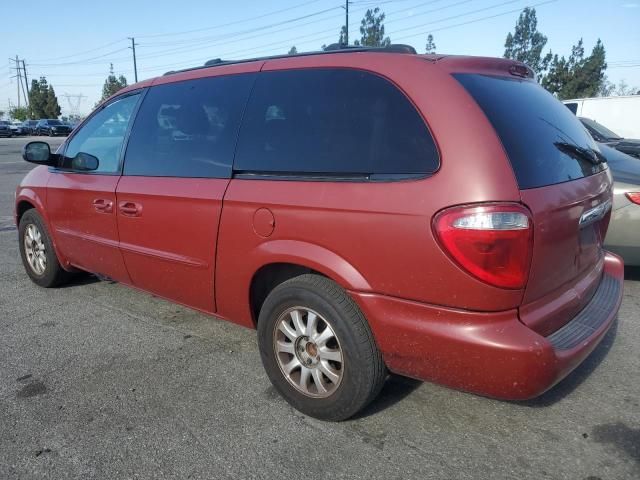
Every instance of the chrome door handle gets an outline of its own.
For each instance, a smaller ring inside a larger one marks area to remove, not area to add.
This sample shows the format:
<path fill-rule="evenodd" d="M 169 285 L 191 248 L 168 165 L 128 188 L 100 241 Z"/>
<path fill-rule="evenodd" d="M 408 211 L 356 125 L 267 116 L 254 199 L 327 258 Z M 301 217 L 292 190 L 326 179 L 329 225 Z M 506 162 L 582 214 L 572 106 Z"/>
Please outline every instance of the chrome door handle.
<path fill-rule="evenodd" d="M 95 199 L 93 202 L 94 209 L 98 212 L 103 213 L 112 213 L 113 211 L 113 202 L 109 200 L 101 199 Z"/>
<path fill-rule="evenodd" d="M 119 210 L 122 215 L 133 217 L 137 217 L 141 215 L 142 209 L 142 205 L 134 202 L 125 201 L 119 203 Z"/>

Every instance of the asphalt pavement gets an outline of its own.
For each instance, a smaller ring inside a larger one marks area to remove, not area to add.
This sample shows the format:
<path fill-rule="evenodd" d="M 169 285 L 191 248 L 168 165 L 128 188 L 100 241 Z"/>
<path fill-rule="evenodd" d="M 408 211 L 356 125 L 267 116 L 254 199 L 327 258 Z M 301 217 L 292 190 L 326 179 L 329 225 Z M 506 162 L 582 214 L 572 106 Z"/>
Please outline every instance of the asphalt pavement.
<path fill-rule="evenodd" d="M 30 282 L 22 267 L 12 213 L 15 187 L 31 167 L 19 157 L 25 138 L 0 139 L 0 478 L 101 479 L 165 478 L 366 479 L 640 479 L 640 272 L 628 270 L 624 298 L 617 324 L 594 353 L 572 375 L 542 397 L 530 402 L 501 402 L 395 376 L 389 379 L 379 399 L 357 418 L 339 424 L 317 421 L 296 412 L 277 395 L 263 372 L 253 332 L 116 284 L 87 277 L 62 289 L 41 289 Z"/>

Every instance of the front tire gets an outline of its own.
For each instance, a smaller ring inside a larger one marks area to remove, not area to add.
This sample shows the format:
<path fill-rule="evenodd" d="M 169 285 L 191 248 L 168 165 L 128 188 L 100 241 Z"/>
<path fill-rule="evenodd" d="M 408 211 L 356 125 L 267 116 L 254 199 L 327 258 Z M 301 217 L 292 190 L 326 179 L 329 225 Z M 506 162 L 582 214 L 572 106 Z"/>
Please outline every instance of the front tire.
<path fill-rule="evenodd" d="M 31 209 L 23 214 L 19 224 L 20 253 L 25 270 L 32 281 L 41 287 L 50 288 L 63 284 L 69 279 L 71 274 L 63 269 L 60 265 L 44 222 L 35 209 Z"/>
<path fill-rule="evenodd" d="M 361 311 L 351 297 L 336 283 L 319 275 L 306 274 L 291 279 L 279 285 L 269 294 L 261 309 L 258 324 L 258 339 L 263 365 L 273 385 L 292 406 L 307 415 L 324 420 L 339 421 L 349 418 L 369 404 L 379 393 L 385 381 L 387 371 L 368 324 Z"/>

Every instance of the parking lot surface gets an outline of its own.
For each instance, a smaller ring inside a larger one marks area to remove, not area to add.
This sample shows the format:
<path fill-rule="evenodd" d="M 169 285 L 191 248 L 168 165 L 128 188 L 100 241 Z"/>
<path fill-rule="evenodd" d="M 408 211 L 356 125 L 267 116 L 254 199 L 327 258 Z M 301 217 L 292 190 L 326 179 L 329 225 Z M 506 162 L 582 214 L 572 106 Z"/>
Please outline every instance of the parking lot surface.
<path fill-rule="evenodd" d="M 113 479 L 136 478 L 369 478 L 402 479 L 406 478 L 625 479 L 640 478 L 640 272 L 628 270 L 624 298 L 618 321 L 600 346 L 571 376 L 539 399 L 522 403 L 496 401 L 395 376 L 389 379 L 379 399 L 357 418 L 338 424 L 320 422 L 296 412 L 277 395 L 262 370 L 254 332 L 212 318 L 119 285 L 87 277 L 65 288 L 46 290 L 31 284 L 21 265 L 12 213 L 15 187 L 32 166 L 20 160 L 20 150 L 26 138 L 0 139 L 0 478 L 96 478 Z M 52 146 L 64 139 L 51 139 Z"/>

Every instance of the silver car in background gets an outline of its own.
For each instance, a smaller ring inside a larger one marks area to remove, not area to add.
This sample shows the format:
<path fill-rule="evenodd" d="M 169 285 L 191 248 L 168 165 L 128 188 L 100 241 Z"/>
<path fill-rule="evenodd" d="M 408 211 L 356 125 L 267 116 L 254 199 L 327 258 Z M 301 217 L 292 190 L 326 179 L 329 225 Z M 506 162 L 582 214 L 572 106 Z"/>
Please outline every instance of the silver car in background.
<path fill-rule="evenodd" d="M 604 144 L 600 143 L 599 147 L 601 152 L 606 158 L 614 180 L 614 195 L 612 215 L 607 235 L 604 242 L 605 248 L 623 257 L 625 265 L 640 266 L 640 159 L 632 157 Z"/>

